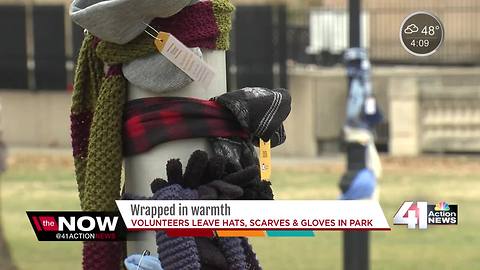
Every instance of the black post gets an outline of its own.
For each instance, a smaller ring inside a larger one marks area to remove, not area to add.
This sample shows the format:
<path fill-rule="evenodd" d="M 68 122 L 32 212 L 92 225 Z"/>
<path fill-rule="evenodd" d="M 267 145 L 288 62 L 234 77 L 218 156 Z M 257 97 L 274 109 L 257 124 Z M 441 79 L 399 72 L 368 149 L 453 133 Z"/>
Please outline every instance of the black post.
<path fill-rule="evenodd" d="M 368 231 L 352 231 L 344 233 L 344 270 L 369 270 L 369 235 Z"/>
<path fill-rule="evenodd" d="M 359 47 L 361 46 L 360 41 L 361 23 L 360 16 L 360 12 L 361 0 L 349 0 L 349 30 L 350 28 L 349 35 L 349 44 L 351 48 Z"/>
<path fill-rule="evenodd" d="M 369 235 L 368 231 L 345 231 L 343 238 L 343 250 L 344 256 L 343 258 L 344 270 L 369 270 Z M 361 21 L 360 16 L 361 0 L 349 0 L 349 42 L 350 48 L 357 48 L 361 47 Z M 355 155 L 355 151 L 351 151 L 356 147 L 347 147 L 347 155 L 348 169 L 350 169 L 351 165 L 358 162 L 365 163 L 357 159 L 358 155 Z M 361 61 L 352 61 L 347 64 L 359 67 Z M 349 81 L 348 92 L 350 87 L 351 78 L 349 78 Z"/>
<path fill-rule="evenodd" d="M 279 70 L 279 83 L 278 87 L 288 89 L 287 60 L 287 9 L 286 5 L 281 5 L 277 7 L 277 25 L 278 33 L 277 31 L 278 38 L 277 36 L 278 41 L 277 48 L 278 52 L 276 61 L 278 62 Z"/>

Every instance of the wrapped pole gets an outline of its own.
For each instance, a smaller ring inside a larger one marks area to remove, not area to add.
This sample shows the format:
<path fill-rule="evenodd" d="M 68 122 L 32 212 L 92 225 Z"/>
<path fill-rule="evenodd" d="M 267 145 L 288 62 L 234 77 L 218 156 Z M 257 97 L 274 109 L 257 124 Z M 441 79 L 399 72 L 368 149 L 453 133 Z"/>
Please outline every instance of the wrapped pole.
<path fill-rule="evenodd" d="M 183 164 L 187 164 L 188 159 L 194 150 L 200 150 L 209 151 L 208 143 L 206 138 L 196 138 L 190 139 L 178 140 L 160 144 L 148 152 L 133 156 L 125 159 L 125 164 L 126 192 L 139 195 L 150 196 L 152 193 L 150 186 L 151 181 L 156 178 L 162 178 L 166 179 L 166 174 L 165 165 L 171 157 L 179 158 Z M 171 93 L 165 93 L 161 96 L 170 96 L 189 97 L 205 99 L 220 95 L 226 91 L 226 64 L 225 51 L 217 50 L 213 51 L 202 50 L 204 61 L 214 69 L 216 74 L 208 89 L 201 88 L 203 87 L 195 82 L 184 88 Z M 157 256 L 156 251 L 155 232 L 147 232 L 141 233 L 141 241 L 129 241 L 127 244 L 127 254 L 141 254 L 143 250 L 150 250 L 153 256 Z M 128 99 L 130 100 L 154 96 L 156 95 L 130 84 L 128 91 Z"/>
<path fill-rule="evenodd" d="M 124 132 L 124 113 L 133 99 L 142 101 L 146 97 L 187 97 L 207 99 L 222 93 L 226 89 L 225 70 L 225 51 L 228 47 L 228 35 L 231 28 L 231 14 L 234 8 L 228 0 L 198 1 L 159 1 L 149 0 L 140 2 L 132 0 L 94 1 L 76 0 L 71 3 L 70 13 L 73 21 L 85 29 L 85 37 L 80 50 L 76 68 L 74 89 L 72 97 L 71 122 L 72 146 L 81 208 L 85 211 L 115 211 L 115 200 L 121 198 L 121 179 L 122 163 L 125 162 L 126 174 L 125 188 L 128 193 L 146 194 L 152 180 L 164 176 L 166 158 L 179 158 L 183 160 L 196 149 L 206 149 L 207 141 L 203 139 L 185 140 L 164 144 L 158 148 L 144 149 L 146 154 L 124 159 L 128 153 L 124 149 L 126 140 Z M 177 64 L 173 63 L 156 45 L 156 37 L 144 32 L 147 28 L 170 34 L 182 42 L 188 52 L 192 51 L 205 62 L 217 73 L 208 84 L 200 84 Z M 83 269 L 119 269 L 126 254 L 126 242 L 85 242 L 83 252 Z M 146 249 L 154 251 L 154 246 L 140 240 L 138 247 L 129 249 L 134 253 L 140 254 Z M 165 122 L 156 129 L 160 132 L 165 131 L 169 123 Z M 129 141 L 139 142 L 136 137 Z"/>

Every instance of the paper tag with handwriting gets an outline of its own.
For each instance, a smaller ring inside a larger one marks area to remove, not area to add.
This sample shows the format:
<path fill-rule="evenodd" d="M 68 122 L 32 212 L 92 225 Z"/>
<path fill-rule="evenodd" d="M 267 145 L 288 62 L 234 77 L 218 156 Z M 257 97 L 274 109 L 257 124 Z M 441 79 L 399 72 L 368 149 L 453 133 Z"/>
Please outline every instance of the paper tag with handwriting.
<path fill-rule="evenodd" d="M 272 168 L 271 167 L 271 144 L 270 140 L 266 142 L 261 139 L 259 141 L 260 155 L 259 159 L 260 163 L 261 179 L 264 180 L 269 180 L 271 177 Z"/>
<path fill-rule="evenodd" d="M 160 32 L 155 40 L 155 44 L 159 52 L 175 65 L 188 75 L 193 80 L 198 82 L 206 89 L 209 87 L 215 75 L 213 68 L 211 67 L 179 40 L 169 33 L 164 32 Z"/>

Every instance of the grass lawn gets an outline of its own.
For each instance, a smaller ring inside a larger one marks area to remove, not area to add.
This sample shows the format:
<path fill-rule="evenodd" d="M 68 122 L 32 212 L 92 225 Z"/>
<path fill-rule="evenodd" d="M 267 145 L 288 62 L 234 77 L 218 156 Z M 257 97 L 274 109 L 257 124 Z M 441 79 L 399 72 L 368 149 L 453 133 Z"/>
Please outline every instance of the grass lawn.
<path fill-rule="evenodd" d="M 461 158 L 428 158 L 408 160 L 384 158 L 385 169 L 384 176 L 380 181 L 381 186 L 380 201 L 390 224 L 395 212 L 404 200 L 425 200 L 432 203 L 441 200 L 459 204 L 459 226 L 429 227 L 427 231 L 408 230 L 404 227 L 394 226 L 390 232 L 371 232 L 371 269 L 456 269 L 480 269 L 480 234 L 478 230 L 480 223 L 480 212 L 474 205 L 480 205 L 480 166 L 478 160 Z M 79 242 L 58 243 L 54 242 L 37 242 L 25 213 L 26 210 L 75 210 L 79 208 L 71 160 L 65 157 L 31 156 L 23 154 L 13 156 L 10 160 L 10 169 L 1 177 L 1 207 L 4 232 L 9 242 L 14 259 L 20 270 L 81 269 L 81 247 Z M 314 238 L 257 238 L 251 240 L 264 269 L 286 269 L 290 270 L 303 269 L 342 269 L 342 234 L 338 232 L 318 232 Z M 343 166 L 332 164 L 276 166 L 272 180 L 277 199 L 333 199 L 339 194 L 337 185 Z"/>

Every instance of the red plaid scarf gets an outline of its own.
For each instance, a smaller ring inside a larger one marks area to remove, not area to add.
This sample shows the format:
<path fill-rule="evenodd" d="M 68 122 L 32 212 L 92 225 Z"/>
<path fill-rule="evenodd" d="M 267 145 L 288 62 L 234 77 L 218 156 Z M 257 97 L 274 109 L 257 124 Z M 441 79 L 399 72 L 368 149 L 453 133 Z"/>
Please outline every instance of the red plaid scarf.
<path fill-rule="evenodd" d="M 238 137 L 246 140 L 249 136 L 248 131 L 241 126 L 231 112 L 226 109 L 215 101 L 181 97 L 154 97 L 133 100 L 126 103 L 123 131 L 124 155 L 129 156 L 145 152 L 157 145 L 169 141 L 191 138 L 208 137 L 220 137 L 229 138 Z"/>

